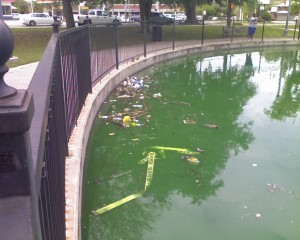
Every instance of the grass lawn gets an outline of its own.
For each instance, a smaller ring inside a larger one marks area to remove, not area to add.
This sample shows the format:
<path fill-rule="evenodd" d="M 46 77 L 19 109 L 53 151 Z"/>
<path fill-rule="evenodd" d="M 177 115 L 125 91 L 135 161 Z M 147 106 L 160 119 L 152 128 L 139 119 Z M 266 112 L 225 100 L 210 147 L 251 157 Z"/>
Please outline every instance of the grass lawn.
<path fill-rule="evenodd" d="M 53 29 L 51 28 L 12 28 L 11 30 L 13 34 L 14 38 L 14 50 L 12 55 L 18 57 L 18 60 L 14 61 L 10 61 L 6 64 L 9 68 L 30 63 L 35 62 L 40 60 L 47 45 L 52 35 Z"/>
<path fill-rule="evenodd" d="M 17 61 L 10 61 L 6 64 L 9 68 L 29 63 L 38 61 L 40 60 L 52 34 L 52 28 L 12 28 L 15 46 L 13 56 L 19 57 Z M 130 46 L 138 44 L 143 44 L 143 34 L 139 27 L 128 27 L 122 28 L 119 29 L 119 46 Z M 175 41 L 201 40 L 202 32 L 202 25 L 175 25 Z M 107 39 L 114 39 L 115 34 L 102 27 L 101 31 L 100 38 L 92 43 L 92 49 L 114 48 L 115 44 L 114 41 L 107 41 Z M 264 39 L 270 38 L 279 39 L 288 37 L 282 35 L 286 24 L 278 24 L 266 23 L 264 30 Z M 204 40 L 211 39 L 224 39 L 223 36 L 222 28 L 226 23 L 218 25 L 204 25 Z M 173 35 L 173 26 L 163 26 L 163 41 L 172 41 Z M 262 36 L 263 25 L 259 23 L 254 37 L 258 39 Z M 294 26 L 290 25 L 289 28 L 289 34 L 288 38 L 292 38 L 294 34 Z M 249 24 L 245 23 L 234 26 L 237 27 L 242 27 L 247 28 Z M 151 42 L 151 34 L 148 37 Z M 105 34 L 106 38 L 101 37 Z"/>

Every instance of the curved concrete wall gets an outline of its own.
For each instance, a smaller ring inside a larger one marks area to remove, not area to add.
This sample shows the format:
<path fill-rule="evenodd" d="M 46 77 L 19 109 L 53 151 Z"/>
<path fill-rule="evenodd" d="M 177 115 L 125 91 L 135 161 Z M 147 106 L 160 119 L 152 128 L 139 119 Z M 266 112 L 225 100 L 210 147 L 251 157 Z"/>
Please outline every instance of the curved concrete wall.
<path fill-rule="evenodd" d="M 81 213 L 82 191 L 82 178 L 87 145 L 93 122 L 102 104 L 113 89 L 128 76 L 130 76 L 152 65 L 159 63 L 168 61 L 177 58 L 195 54 L 218 51 L 236 49 L 245 49 L 246 52 L 250 49 L 262 47 L 296 46 L 300 45 L 300 41 L 282 41 L 260 42 L 247 42 L 242 42 L 227 44 L 223 44 L 215 41 L 205 45 L 206 46 L 196 45 L 191 45 L 182 47 L 175 50 L 166 50 L 150 54 L 145 58 L 140 57 L 139 60 L 133 61 L 120 65 L 119 70 L 113 70 L 98 83 L 93 89 L 93 93 L 88 95 L 84 106 L 78 119 L 78 123 L 73 132 L 69 142 L 69 155 L 66 160 L 66 178 L 65 182 L 66 192 L 66 239 L 74 240 L 81 239 Z"/>

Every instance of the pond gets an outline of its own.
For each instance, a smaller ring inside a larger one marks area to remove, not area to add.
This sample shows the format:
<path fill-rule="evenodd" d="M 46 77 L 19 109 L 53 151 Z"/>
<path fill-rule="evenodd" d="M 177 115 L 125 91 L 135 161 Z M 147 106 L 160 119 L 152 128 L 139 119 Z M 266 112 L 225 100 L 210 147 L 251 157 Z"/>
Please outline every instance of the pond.
<path fill-rule="evenodd" d="M 269 49 L 255 49 L 250 52 L 243 51 L 211 53 L 188 57 L 154 66 L 136 75 L 137 79 L 144 78 L 143 88 L 135 92 L 125 91 L 127 87 L 119 88 L 110 95 L 99 111 L 99 116 L 95 119 L 88 146 L 83 179 L 82 239 L 127 240 L 183 240 L 205 239 L 210 240 L 251 240 L 255 239 L 272 240 L 279 239 L 300 240 L 300 147 L 300 120 L 298 116 L 300 108 L 300 54 L 296 48 L 271 48 Z M 122 122 L 112 121 L 112 117 L 117 117 L 118 112 L 120 119 L 127 115 L 136 120 L 136 126 L 122 127 Z M 109 205 L 111 209 L 102 208 Z"/>

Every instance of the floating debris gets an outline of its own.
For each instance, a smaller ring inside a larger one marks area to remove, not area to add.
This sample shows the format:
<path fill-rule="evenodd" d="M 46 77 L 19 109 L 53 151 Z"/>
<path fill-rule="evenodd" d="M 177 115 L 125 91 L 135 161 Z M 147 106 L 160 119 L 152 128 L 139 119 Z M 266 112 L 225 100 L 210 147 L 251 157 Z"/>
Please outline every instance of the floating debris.
<path fill-rule="evenodd" d="M 196 151 L 199 152 L 205 152 L 205 150 L 198 148 L 196 148 Z"/>
<path fill-rule="evenodd" d="M 257 164 L 252 164 L 253 167 L 257 167 L 259 165 Z"/>
<path fill-rule="evenodd" d="M 157 93 L 152 95 L 154 99 L 155 98 L 160 98 L 162 96 L 161 93 Z"/>
<path fill-rule="evenodd" d="M 277 187 L 277 185 L 275 184 L 267 184 L 268 188 L 268 191 L 273 193 Z"/>
<path fill-rule="evenodd" d="M 201 162 L 198 160 L 199 159 L 193 156 L 188 155 L 184 155 L 183 154 L 182 159 L 187 160 L 189 163 L 198 164 Z"/>
<path fill-rule="evenodd" d="M 219 128 L 219 126 L 218 125 L 210 124 L 202 124 L 203 128 L 204 127 L 215 129 Z"/>
<path fill-rule="evenodd" d="M 135 104 L 134 106 L 133 104 L 133 107 L 138 108 L 142 108 L 144 106 L 142 105 Z"/>
<path fill-rule="evenodd" d="M 262 217 L 261 214 L 257 213 L 256 214 L 256 218 L 261 218 Z"/>
<path fill-rule="evenodd" d="M 185 123 L 183 124 L 190 124 L 188 125 L 195 124 L 196 124 L 196 121 L 187 119 L 182 121 Z"/>
<path fill-rule="evenodd" d="M 113 173 L 111 176 L 111 178 L 117 178 L 122 176 L 127 175 L 131 173 L 131 170 L 130 170 L 123 172 L 119 173 L 115 174 L 117 173 Z"/>

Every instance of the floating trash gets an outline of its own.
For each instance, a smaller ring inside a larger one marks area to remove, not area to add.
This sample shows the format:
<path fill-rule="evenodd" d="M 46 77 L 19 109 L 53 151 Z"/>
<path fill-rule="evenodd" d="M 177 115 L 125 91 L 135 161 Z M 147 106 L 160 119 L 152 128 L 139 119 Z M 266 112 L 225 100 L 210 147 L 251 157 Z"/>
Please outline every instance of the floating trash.
<path fill-rule="evenodd" d="M 107 116 L 103 116 L 99 114 L 98 113 L 98 118 L 101 119 L 107 119 L 109 117 Z"/>
<path fill-rule="evenodd" d="M 152 95 L 154 99 L 155 98 L 160 98 L 162 96 L 161 93 L 157 93 Z"/>
<path fill-rule="evenodd" d="M 204 127 L 215 129 L 219 128 L 219 126 L 218 125 L 210 124 L 202 124 L 203 128 Z"/>
<path fill-rule="evenodd" d="M 256 218 L 261 218 L 262 217 L 261 214 L 257 213 L 256 214 Z"/>
<path fill-rule="evenodd" d="M 269 193 L 270 192 L 274 192 L 277 187 L 277 185 L 275 184 L 267 184 L 268 188 Z"/>
<path fill-rule="evenodd" d="M 138 108 L 142 108 L 143 106 L 144 105 L 139 105 L 135 104 L 134 106 L 133 104 L 133 107 Z"/>
<path fill-rule="evenodd" d="M 196 124 L 196 121 L 187 119 L 188 120 L 183 120 L 184 124 L 190 124 L 188 125 L 192 124 Z"/>
<path fill-rule="evenodd" d="M 193 156 L 188 155 L 184 155 L 183 154 L 182 159 L 187 160 L 189 163 L 198 164 L 201 162 L 198 160 L 199 159 Z"/>
<path fill-rule="evenodd" d="M 253 167 L 257 167 L 259 165 L 257 164 L 252 164 Z"/>
<path fill-rule="evenodd" d="M 199 152 L 205 152 L 205 150 L 198 148 L 196 148 L 196 151 Z"/>

